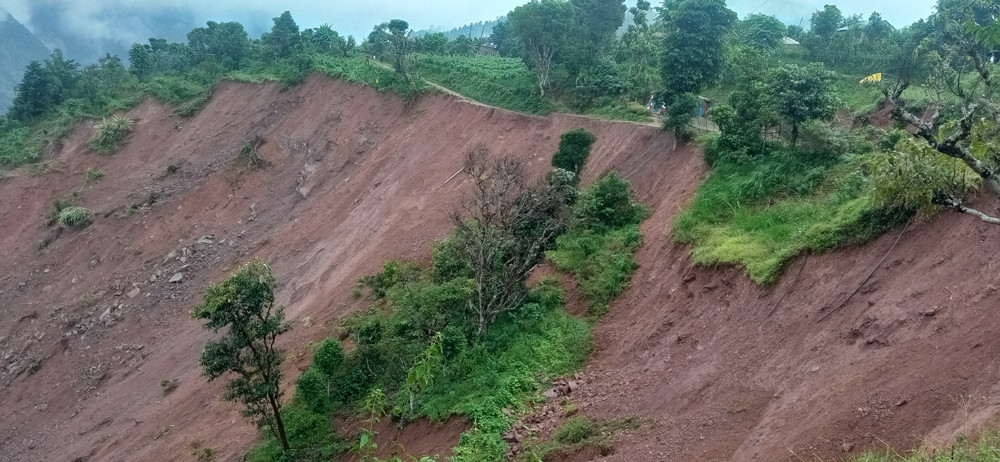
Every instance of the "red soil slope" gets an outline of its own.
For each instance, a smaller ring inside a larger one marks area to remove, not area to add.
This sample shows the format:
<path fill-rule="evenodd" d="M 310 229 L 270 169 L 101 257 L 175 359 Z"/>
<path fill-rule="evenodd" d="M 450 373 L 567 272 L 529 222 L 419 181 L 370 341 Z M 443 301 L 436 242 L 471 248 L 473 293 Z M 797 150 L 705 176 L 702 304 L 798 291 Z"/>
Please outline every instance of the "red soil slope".
<path fill-rule="evenodd" d="M 349 297 L 354 282 L 390 258 L 426 259 L 430 245 L 449 231 L 447 213 L 466 191 L 459 171 L 464 152 L 478 143 L 525 157 L 538 174 L 546 170 L 560 133 L 581 125 L 599 136 L 584 181 L 614 168 L 624 173 L 653 208 L 633 285 L 597 329 L 598 352 L 573 397 L 590 416 L 641 415 L 653 422 L 624 440 L 608 460 L 776 460 L 835 456 L 881 442 L 910 446 L 926 437 L 946 439 L 995 415 L 999 341 L 992 334 L 1000 322 L 994 312 L 997 277 L 992 249 L 999 229 L 951 215 L 910 227 L 879 271 L 845 307 L 820 323 L 817 319 L 854 289 L 896 239 L 894 235 L 862 248 L 799 261 L 775 288 L 757 288 L 736 269 L 692 268 L 686 250 L 670 242 L 669 221 L 692 193 L 705 168 L 696 152 L 670 149 L 673 139 L 649 127 L 568 116 L 532 117 L 456 101 L 448 96 L 424 96 L 410 103 L 370 89 L 314 77 L 303 85 L 281 93 L 275 85 L 223 84 L 203 111 L 191 119 L 177 118 L 168 109 L 149 102 L 130 112 L 137 130 L 122 151 L 110 156 L 89 155 L 83 147 L 93 128 L 86 123 L 48 153 L 50 172 L 35 176 L 20 172 L 0 183 L 0 452 L 5 460 L 194 460 L 193 445 L 217 448 L 221 460 L 238 460 L 256 436 L 234 406 L 219 399 L 221 383 L 206 384 L 197 367 L 197 356 L 210 335 L 188 316 L 208 282 L 218 281 L 239 264 L 254 257 L 270 261 L 280 284 L 278 296 L 295 328 L 280 341 L 295 358 L 286 363 L 289 383 L 308 360 L 306 342 L 324 336 L 339 318 L 360 306 Z M 91 227 L 57 233 L 43 224 L 52 200 L 76 191 L 77 201 L 99 215 Z M 241 144 L 256 135 L 264 138 L 261 154 L 271 165 L 262 171 L 241 173 L 234 160 Z M 432 439 L 444 454 L 460 428 L 450 425 Z M 87 185 L 83 175 L 87 167 L 104 169 L 105 179 Z M 127 214 L 130 205 L 144 202 L 156 191 L 156 203 Z M 160 383 L 176 379 L 177 389 L 165 394 Z"/>

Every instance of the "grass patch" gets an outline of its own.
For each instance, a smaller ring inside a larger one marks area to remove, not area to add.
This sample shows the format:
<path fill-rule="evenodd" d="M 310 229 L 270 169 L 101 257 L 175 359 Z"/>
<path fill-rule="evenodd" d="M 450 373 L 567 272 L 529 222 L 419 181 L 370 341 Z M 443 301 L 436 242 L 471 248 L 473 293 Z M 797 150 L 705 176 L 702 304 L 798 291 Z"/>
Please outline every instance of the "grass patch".
<path fill-rule="evenodd" d="M 718 162 L 708 178 L 700 185 L 691 204 L 675 219 L 673 229 L 675 240 L 693 245 L 692 259 L 699 264 L 729 263 L 744 266 L 752 279 L 760 284 L 773 282 L 789 260 L 804 251 L 825 251 L 870 240 L 907 219 L 910 215 L 907 211 L 882 209 L 870 198 L 861 163 L 849 157 L 811 155 L 791 149 L 779 149 L 762 156 L 734 161 Z"/>
<path fill-rule="evenodd" d="M 960 436 L 955 443 L 945 447 L 928 449 L 927 448 L 901 453 L 890 448 L 878 450 L 869 451 L 858 457 L 850 460 L 853 462 L 1000 462 L 1000 430 L 992 429 L 980 435 L 978 439 L 971 440 L 964 436 Z"/>
<path fill-rule="evenodd" d="M 446 56 L 418 55 L 413 58 L 414 67 L 419 75 L 476 101 L 514 111 L 535 114 L 549 114 L 554 108 L 550 103 L 539 97 L 536 78 L 521 59 L 484 56 Z"/>
<path fill-rule="evenodd" d="M 595 422 L 584 416 L 577 416 L 567 419 L 546 441 L 530 441 L 526 442 L 521 460 L 532 462 L 539 462 L 557 455 L 565 457 L 570 457 L 590 447 L 596 448 L 602 456 L 610 455 L 613 450 L 612 444 L 617 436 L 626 431 L 639 429 L 644 424 L 640 419 L 633 417 L 627 417 L 601 422 Z"/>

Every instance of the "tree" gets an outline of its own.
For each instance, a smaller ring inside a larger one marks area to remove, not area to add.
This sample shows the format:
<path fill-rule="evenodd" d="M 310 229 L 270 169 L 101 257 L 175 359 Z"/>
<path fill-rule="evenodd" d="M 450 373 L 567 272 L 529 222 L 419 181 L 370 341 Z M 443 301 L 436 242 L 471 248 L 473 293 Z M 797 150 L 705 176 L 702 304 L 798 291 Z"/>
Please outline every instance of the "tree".
<path fill-rule="evenodd" d="M 131 73 L 141 80 L 143 80 L 153 73 L 156 67 L 156 61 L 151 47 L 147 44 L 133 43 L 129 51 L 129 68 Z"/>
<path fill-rule="evenodd" d="M 261 41 L 272 57 L 283 58 L 291 56 L 297 49 L 300 43 L 299 27 L 292 17 L 289 11 L 285 11 L 278 17 L 273 19 L 274 24 L 270 32 L 266 33 L 261 36 Z"/>
<path fill-rule="evenodd" d="M 493 27 L 488 42 L 495 46 L 498 54 L 503 57 L 513 57 L 517 55 L 520 49 L 520 44 L 518 38 L 511 29 L 508 21 L 504 19 L 496 23 Z"/>
<path fill-rule="evenodd" d="M 1000 219 L 965 206 L 965 177 L 975 175 L 992 195 L 1000 197 L 1000 119 L 1000 107 L 994 99 L 994 76 L 984 52 L 996 44 L 1000 31 L 996 18 L 1000 15 L 1000 6 L 994 2 L 981 2 L 973 0 L 941 0 L 931 23 L 935 28 L 926 41 L 927 45 L 937 44 L 936 48 L 925 52 L 925 62 L 931 70 L 928 82 L 938 96 L 929 117 L 912 112 L 902 94 L 910 84 L 910 74 L 906 73 L 894 79 L 881 80 L 874 74 L 861 82 L 877 82 L 884 98 L 884 104 L 891 109 L 894 118 L 911 126 L 923 143 L 913 146 L 897 146 L 897 151 L 911 156 L 909 163 L 918 167 L 909 169 L 914 173 L 897 175 L 895 179 L 905 186 L 894 190 L 906 192 L 923 188 L 925 198 L 935 206 L 948 208 L 977 217 L 986 222 L 1000 225 Z M 968 169 L 940 168 L 941 163 L 926 159 L 927 155 L 944 156 L 956 159 Z M 973 78 L 967 78 L 969 67 L 971 67 Z"/>
<path fill-rule="evenodd" d="M 383 23 L 375 27 L 368 37 L 368 44 L 367 51 L 380 57 L 388 54 L 392 61 L 393 67 L 396 72 L 408 80 L 410 79 L 409 70 L 409 56 L 414 50 L 414 42 L 409 37 L 410 32 L 409 25 L 405 20 L 394 19 L 388 22 Z"/>
<path fill-rule="evenodd" d="M 576 128 L 566 132 L 561 135 L 558 151 L 553 156 L 552 161 L 552 165 L 557 168 L 563 169 L 571 172 L 578 178 L 582 171 L 587 159 L 590 154 L 591 148 L 596 139 L 594 134 L 583 128 Z"/>
<path fill-rule="evenodd" d="M 523 162 L 508 155 L 492 160 L 485 145 L 467 153 L 464 170 L 471 180 L 474 194 L 460 209 L 452 214 L 455 229 L 453 253 L 470 264 L 475 290 L 469 301 L 469 314 L 481 338 L 499 314 L 520 307 L 528 294 L 526 280 L 533 267 L 541 260 L 546 249 L 553 244 L 555 238 L 565 227 L 568 213 L 564 187 L 549 187 L 543 183 L 529 184 Z"/>
<path fill-rule="evenodd" d="M 691 135 L 689 125 L 697 110 L 699 101 L 695 95 L 689 93 L 685 93 L 676 98 L 667 111 L 667 116 L 664 122 L 664 129 L 673 131 L 675 135 L 674 147 L 676 148 L 677 139 L 687 140 Z"/>
<path fill-rule="evenodd" d="M 571 45 L 567 48 L 569 52 L 563 61 L 571 76 L 575 76 L 595 65 L 613 40 L 616 32 L 623 25 L 626 8 L 623 0 L 569 0 L 576 10 L 572 36 Z"/>
<path fill-rule="evenodd" d="M 773 94 L 777 112 L 785 121 L 791 125 L 791 139 L 793 146 L 797 141 L 799 124 L 812 119 L 827 120 L 833 116 L 836 106 L 836 100 L 832 88 L 833 74 L 823 68 L 822 64 L 816 63 L 811 63 L 804 67 L 791 64 L 783 65 L 776 70 L 771 89 Z"/>
<path fill-rule="evenodd" d="M 557 0 L 541 0 L 519 6 L 508 14 L 508 21 L 512 30 L 524 47 L 526 54 L 526 62 L 536 75 L 541 97 L 550 86 L 550 77 L 555 56 L 567 46 L 575 19 L 576 10 L 571 3 Z"/>
<path fill-rule="evenodd" d="M 833 37 L 843 21 L 843 15 L 837 6 L 828 4 L 824 8 L 813 13 L 810 21 L 812 33 L 824 39 L 828 40 Z"/>
<path fill-rule="evenodd" d="M 671 21 L 667 26 L 661 58 L 661 73 L 667 102 L 684 93 L 696 93 L 717 80 L 724 61 L 724 38 L 737 17 L 735 13 L 726 7 L 724 0 L 685 0 L 670 15 Z"/>
<path fill-rule="evenodd" d="M 787 29 L 785 25 L 775 17 L 761 14 L 752 14 L 740 23 L 740 36 L 743 42 L 761 51 L 768 51 L 776 49 L 781 44 Z"/>
<path fill-rule="evenodd" d="M 444 54 L 448 41 L 447 36 L 443 33 L 437 32 L 424 35 L 423 37 L 419 38 L 419 42 L 418 49 L 423 53 L 438 55 Z"/>
<path fill-rule="evenodd" d="M 194 62 L 211 61 L 216 61 L 228 70 L 239 69 L 250 55 L 250 42 L 242 24 L 235 22 L 217 23 L 209 20 L 206 27 L 193 29 L 187 36 L 188 40 L 188 45 L 194 55 Z"/>
<path fill-rule="evenodd" d="M 206 320 L 205 327 L 215 332 L 228 327 L 228 331 L 218 340 L 210 341 L 203 350 L 199 362 L 209 381 L 230 373 L 236 375 L 226 385 L 224 399 L 241 403 L 244 407 L 242 414 L 260 427 L 269 427 L 285 451 L 290 450 L 280 411 L 281 388 L 281 364 L 285 354 L 274 346 L 277 337 L 292 327 L 284 321 L 284 308 L 274 305 L 275 280 L 268 265 L 257 260 L 243 265 L 226 281 L 208 286 L 202 304 L 194 309 L 193 318 Z"/>
<path fill-rule="evenodd" d="M 892 30 L 892 26 L 885 20 L 881 16 L 878 12 L 873 12 L 869 17 L 868 21 L 864 28 L 864 37 L 870 42 L 877 42 L 882 40 L 890 34 Z"/>
<path fill-rule="evenodd" d="M 657 47 L 653 29 L 648 24 L 647 17 L 650 7 L 650 2 L 643 0 L 638 0 L 636 6 L 629 9 L 633 17 L 633 24 L 629 25 L 619 42 L 620 46 L 618 59 L 628 63 L 627 74 L 629 78 L 629 88 L 632 96 L 636 98 L 644 98 L 655 90 L 655 82 L 657 78 L 655 68 L 648 64 L 654 59 Z"/>
<path fill-rule="evenodd" d="M 10 110 L 12 117 L 21 121 L 31 121 L 53 109 L 72 95 L 76 88 L 80 75 L 77 64 L 73 61 L 64 59 L 61 49 L 55 49 L 49 58 L 42 63 L 35 61 L 31 62 L 27 67 L 23 78 L 16 88 L 16 95 Z"/>

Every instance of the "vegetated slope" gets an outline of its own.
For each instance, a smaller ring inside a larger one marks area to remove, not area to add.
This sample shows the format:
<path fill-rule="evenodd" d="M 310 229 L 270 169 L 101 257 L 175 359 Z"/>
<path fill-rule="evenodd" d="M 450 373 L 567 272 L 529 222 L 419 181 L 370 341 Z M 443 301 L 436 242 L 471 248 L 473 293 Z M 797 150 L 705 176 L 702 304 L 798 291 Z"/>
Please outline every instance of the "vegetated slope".
<path fill-rule="evenodd" d="M 310 358 L 307 341 L 327 336 L 332 322 L 360 306 L 351 300 L 351 290 L 360 275 L 375 273 L 388 258 L 425 259 L 432 243 L 452 230 L 448 214 L 468 188 L 460 171 L 466 151 L 483 142 L 497 153 L 508 151 L 524 157 L 537 175 L 548 170 L 561 133 L 581 125 L 597 134 L 594 170 L 614 166 L 633 169 L 667 151 L 671 141 L 650 127 L 565 116 L 538 118 L 455 101 L 451 96 L 419 97 L 411 102 L 363 87 L 316 77 L 283 93 L 276 85 L 222 84 L 202 111 L 188 120 L 172 114 L 172 109 L 148 102 L 127 113 L 136 120 L 133 134 L 119 152 L 105 156 L 85 152 L 93 123 L 83 124 L 45 154 L 48 167 L 23 170 L 0 182 L 0 218 L 5 228 L 0 247 L 0 327 L 0 388 L 0 451 L 7 460 L 176 460 L 191 457 L 192 446 L 214 448 L 223 460 L 238 460 L 256 437 L 256 431 L 239 416 L 237 407 L 221 400 L 222 382 L 206 384 L 196 361 L 210 334 L 189 316 L 208 283 L 220 280 L 242 262 L 258 257 L 270 262 L 280 285 L 277 296 L 294 328 L 279 341 L 294 358 L 286 363 L 286 383 L 291 383 Z M 88 228 L 61 230 L 44 227 L 45 217 L 57 197 L 91 209 L 98 218 Z M 235 158 L 243 143 L 258 136 L 265 141 L 258 151 L 269 167 L 246 172 Z M 102 180 L 86 183 L 87 168 L 104 171 Z M 697 166 L 690 152 L 671 156 Z"/>
<path fill-rule="evenodd" d="M 280 341 L 294 357 L 287 364 L 286 383 L 309 363 L 307 341 L 323 336 L 339 317 L 356 308 L 349 290 L 360 275 L 373 273 L 389 258 L 424 258 L 431 243 L 450 231 L 447 213 L 466 191 L 459 171 L 465 151 L 478 143 L 526 157 L 537 174 L 547 169 L 561 132 L 582 125 L 598 136 L 583 182 L 613 168 L 629 178 L 654 215 L 643 224 L 644 240 L 632 285 L 597 327 L 598 353 L 583 374 L 584 384 L 570 395 L 585 414 L 600 418 L 634 414 L 653 421 L 618 444 L 610 460 L 797 460 L 815 455 L 829 458 L 883 443 L 910 447 L 927 436 L 940 442 L 973 428 L 995 414 L 997 339 L 995 247 L 1000 229 L 951 215 L 911 226 L 872 277 L 844 307 L 819 322 L 860 284 L 897 239 L 891 234 L 866 247 L 798 260 L 774 287 L 757 287 L 736 268 L 693 268 L 686 249 L 671 242 L 669 222 L 694 191 L 705 169 L 698 153 L 683 148 L 671 152 L 672 139 L 650 127 L 569 116 L 533 117 L 456 101 L 448 96 L 426 96 L 409 103 L 371 89 L 313 77 L 303 85 L 280 93 L 275 85 L 222 84 L 204 110 L 191 119 L 178 118 L 169 109 L 148 102 L 129 113 L 137 120 L 135 133 L 119 153 L 101 156 L 84 152 L 91 126 L 81 126 L 46 155 L 50 172 L 35 177 L 24 173 L 0 182 L 0 218 L 4 231 L 0 253 L 0 387 L 0 450 L 9 460 L 174 460 L 189 457 L 197 447 L 215 448 L 221 460 L 238 460 L 256 435 L 234 406 L 220 400 L 221 383 L 205 384 L 196 359 L 209 334 L 188 316 L 206 286 L 252 257 L 270 261 L 280 284 L 278 296 L 295 328 Z M 87 229 L 58 232 L 43 225 L 53 198 L 69 198 L 80 187 L 75 203 L 93 209 L 98 219 Z M 265 140 L 259 151 L 270 167 L 244 173 L 234 159 L 242 144 L 258 135 Z M 85 169 L 103 169 L 104 179 L 86 184 Z M 177 380 L 177 389 L 165 394 L 163 381 Z"/>

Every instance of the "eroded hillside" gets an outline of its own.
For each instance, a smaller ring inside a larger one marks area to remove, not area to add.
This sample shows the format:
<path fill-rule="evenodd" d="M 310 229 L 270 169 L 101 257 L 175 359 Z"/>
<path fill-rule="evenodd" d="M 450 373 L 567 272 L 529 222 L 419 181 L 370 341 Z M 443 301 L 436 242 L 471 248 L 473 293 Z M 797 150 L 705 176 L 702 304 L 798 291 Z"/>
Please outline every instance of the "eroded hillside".
<path fill-rule="evenodd" d="M 447 215 L 466 191 L 459 171 L 465 151 L 478 144 L 525 157 L 538 175 L 547 169 L 561 132 L 582 125 L 598 136 L 583 182 L 614 168 L 629 178 L 654 215 L 643 224 L 644 242 L 633 283 L 596 329 L 598 351 L 571 397 L 584 413 L 597 417 L 636 415 L 652 421 L 617 446 L 608 460 L 774 460 L 831 457 L 886 443 L 903 447 L 973 429 L 996 413 L 998 352 L 996 304 L 996 227 L 950 215 L 910 225 L 872 278 L 839 310 L 820 320 L 853 292 L 894 244 L 899 230 L 866 247 L 797 260 L 774 287 L 757 287 L 737 269 L 692 267 L 686 249 L 671 242 L 670 220 L 690 197 L 705 169 L 699 154 L 686 149 L 671 150 L 673 139 L 652 127 L 569 116 L 533 117 L 458 101 L 449 96 L 422 96 L 410 102 L 366 88 L 317 77 L 282 93 L 276 85 L 222 84 L 202 112 L 185 120 L 168 108 L 147 102 L 129 113 L 138 123 L 125 148 L 107 157 L 85 151 L 93 126 L 85 124 L 47 151 L 45 172 L 23 170 L 0 183 L 0 220 L 4 231 L 0 248 L 0 359 L 0 453 L 10 460 L 193 460 L 192 445 L 218 447 L 220 460 L 239 460 L 257 434 L 232 405 L 220 400 L 221 383 L 205 384 L 196 360 L 209 335 L 189 314 L 205 287 L 251 257 L 270 261 L 280 285 L 277 297 L 296 327 L 280 341 L 296 358 L 286 363 L 288 383 L 308 361 L 306 342 L 325 336 L 338 319 L 361 306 L 350 297 L 355 281 L 391 258 L 420 259 L 451 228 Z M 67 198 L 94 211 L 98 220 L 83 231 L 46 228 L 45 217 L 56 198 Z M 242 171 L 236 159 L 241 144 L 261 136 L 260 154 L 269 165 L 260 171 Z M 103 170 L 101 181 L 86 182 L 87 168 Z M 177 389 L 165 394 L 162 382 L 176 381 Z"/>

